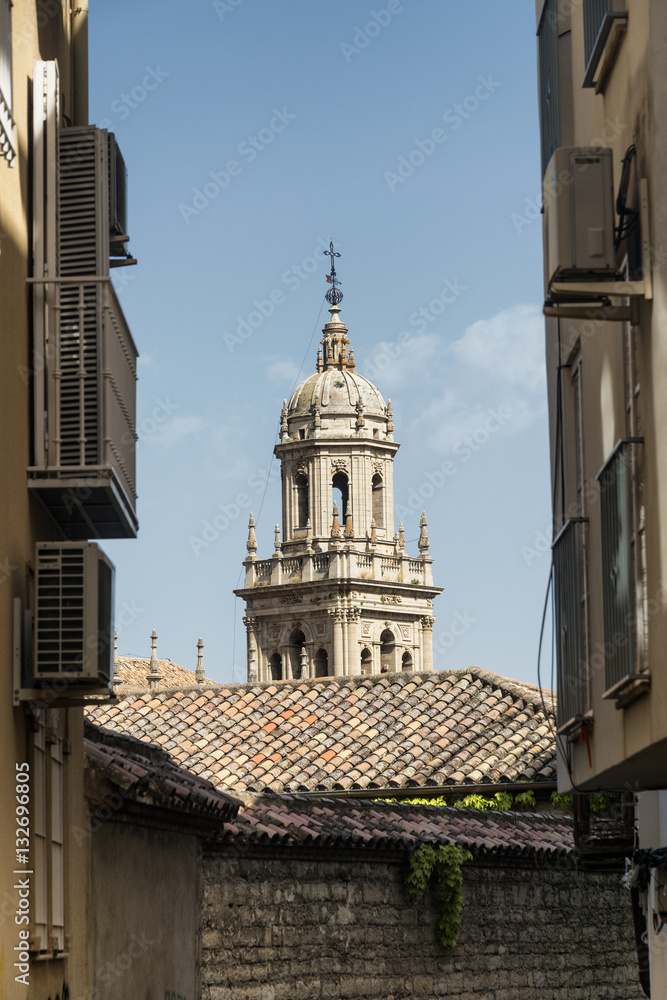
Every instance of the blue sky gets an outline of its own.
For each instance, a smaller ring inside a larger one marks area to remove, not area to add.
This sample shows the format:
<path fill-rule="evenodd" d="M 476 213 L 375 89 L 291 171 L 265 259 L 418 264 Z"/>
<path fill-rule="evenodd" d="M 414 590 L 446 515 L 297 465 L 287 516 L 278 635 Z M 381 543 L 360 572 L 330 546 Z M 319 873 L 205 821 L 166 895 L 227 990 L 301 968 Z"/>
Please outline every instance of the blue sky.
<path fill-rule="evenodd" d="M 130 249 L 140 262 L 113 275 L 141 356 L 138 390 L 139 539 L 102 545 L 116 564 L 119 654 L 148 656 L 152 628 L 158 630 L 158 654 L 193 668 L 200 634 L 208 675 L 222 681 L 245 680 L 245 639 L 241 602 L 231 594 L 240 579 L 250 509 L 256 515 L 260 557 L 270 557 L 280 502 L 273 450 L 282 400 L 313 369 L 324 312 L 326 258 L 321 251 L 331 237 L 342 254 L 338 268 L 345 296 L 342 308 L 359 369 L 393 402 L 399 450 L 395 465 L 395 497 L 408 539 L 417 539 L 420 510 L 427 509 L 435 582 L 446 589 L 436 602 L 435 663 L 440 670 L 472 665 L 534 682 L 540 619 L 549 568 L 549 474 L 542 322 L 541 226 L 535 210 L 540 184 L 534 16 L 530 7 L 475 0 L 463 4 L 442 0 L 316 3 L 311 0 L 146 0 L 90 5 L 90 121 L 115 132 L 128 168 Z"/>

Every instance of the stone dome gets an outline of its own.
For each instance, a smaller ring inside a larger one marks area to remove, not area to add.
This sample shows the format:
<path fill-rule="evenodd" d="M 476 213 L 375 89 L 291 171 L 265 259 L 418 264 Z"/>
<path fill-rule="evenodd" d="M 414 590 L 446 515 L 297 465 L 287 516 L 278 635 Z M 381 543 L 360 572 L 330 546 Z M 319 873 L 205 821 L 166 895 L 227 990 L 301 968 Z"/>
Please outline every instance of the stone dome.
<path fill-rule="evenodd" d="M 366 378 L 355 371 L 354 353 L 350 346 L 347 329 L 339 317 L 340 309 L 336 302 L 330 307 L 331 319 L 325 326 L 316 365 L 317 371 L 299 384 L 288 403 L 284 401 L 281 417 L 281 441 L 304 437 L 371 436 L 391 440 L 393 429 L 391 402 L 385 402 L 378 389 Z"/>
<path fill-rule="evenodd" d="M 353 371 L 334 369 L 314 373 L 302 382 L 293 393 L 288 405 L 287 417 L 307 416 L 319 404 L 322 417 L 338 415 L 347 416 L 356 416 L 361 405 L 366 416 L 386 417 L 386 404 L 378 389 L 366 378 Z"/>

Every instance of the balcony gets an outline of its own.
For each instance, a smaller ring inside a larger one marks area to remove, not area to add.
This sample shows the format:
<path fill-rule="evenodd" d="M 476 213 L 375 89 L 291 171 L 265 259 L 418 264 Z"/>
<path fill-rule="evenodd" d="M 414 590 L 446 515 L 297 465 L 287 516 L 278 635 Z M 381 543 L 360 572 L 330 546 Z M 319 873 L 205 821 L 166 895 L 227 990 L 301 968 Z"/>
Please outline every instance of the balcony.
<path fill-rule="evenodd" d="M 137 350 L 109 277 L 69 276 L 50 279 L 29 279 L 34 289 L 35 313 L 43 317 L 44 349 L 34 348 L 33 377 L 35 401 L 33 464 L 28 468 L 28 485 L 69 540 L 135 537 L 137 532 L 135 474 L 136 431 L 135 426 Z"/>

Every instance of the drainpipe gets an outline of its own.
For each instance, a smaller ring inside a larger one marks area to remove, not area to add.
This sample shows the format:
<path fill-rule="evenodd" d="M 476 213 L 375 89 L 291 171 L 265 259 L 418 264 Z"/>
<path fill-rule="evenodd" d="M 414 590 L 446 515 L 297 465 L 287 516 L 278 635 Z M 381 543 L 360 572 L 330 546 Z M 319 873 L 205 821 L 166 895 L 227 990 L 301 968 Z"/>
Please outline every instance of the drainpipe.
<path fill-rule="evenodd" d="M 88 0 L 75 0 L 76 4 L 72 9 L 71 20 L 72 45 L 73 99 L 73 105 L 72 109 L 74 125 L 87 125 L 89 112 L 88 107 Z"/>

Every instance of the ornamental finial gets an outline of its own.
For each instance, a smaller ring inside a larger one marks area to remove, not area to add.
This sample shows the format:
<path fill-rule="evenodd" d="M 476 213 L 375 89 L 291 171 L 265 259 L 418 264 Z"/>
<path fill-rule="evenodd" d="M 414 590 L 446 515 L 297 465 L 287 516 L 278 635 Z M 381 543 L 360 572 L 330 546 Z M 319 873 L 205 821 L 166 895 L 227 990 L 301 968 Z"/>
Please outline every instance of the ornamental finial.
<path fill-rule="evenodd" d="M 418 542 L 418 547 L 422 556 L 427 556 L 430 544 L 427 531 L 427 522 L 425 513 L 423 510 L 420 520 L 420 534 Z"/>
<path fill-rule="evenodd" d="M 197 664 L 195 674 L 195 679 L 197 684 L 200 684 L 204 682 L 205 678 L 203 663 L 203 650 L 204 646 L 202 638 L 200 637 L 197 643 L 197 648 L 198 652 L 197 659 Z"/>
<path fill-rule="evenodd" d="M 337 306 L 343 298 L 343 294 L 339 287 L 340 282 L 338 281 L 335 268 L 335 258 L 339 258 L 342 254 L 334 251 L 334 246 L 332 241 L 330 241 L 329 250 L 324 250 L 323 254 L 330 257 L 331 261 L 331 267 L 330 272 L 326 277 L 327 282 L 333 286 L 328 290 L 325 296 L 326 300 L 333 306 Z"/>
<path fill-rule="evenodd" d="M 256 553 L 258 547 L 255 532 L 255 524 L 253 514 L 251 512 L 249 517 L 247 547 L 248 558 L 252 559 L 256 558 Z"/>

